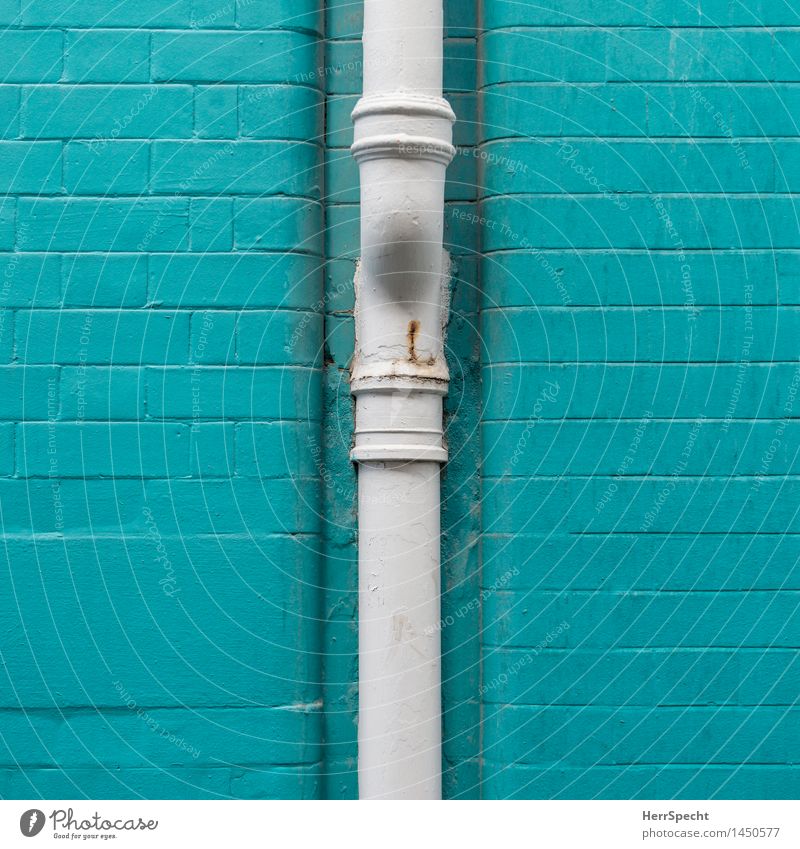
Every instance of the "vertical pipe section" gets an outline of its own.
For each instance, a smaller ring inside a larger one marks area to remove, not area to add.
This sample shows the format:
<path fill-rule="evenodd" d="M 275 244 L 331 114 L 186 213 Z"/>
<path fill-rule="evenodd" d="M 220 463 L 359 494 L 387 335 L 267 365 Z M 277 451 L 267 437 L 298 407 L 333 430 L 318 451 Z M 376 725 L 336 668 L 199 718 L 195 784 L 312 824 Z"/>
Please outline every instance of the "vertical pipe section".
<path fill-rule="evenodd" d="M 442 402 L 449 382 L 443 339 L 448 307 L 446 292 L 448 259 L 442 247 L 445 169 L 455 153 L 452 143 L 453 110 L 442 97 L 443 13 L 441 0 L 364 0 L 364 92 L 355 109 L 353 154 L 359 165 L 361 184 L 361 257 L 356 278 L 356 346 L 350 387 L 356 399 L 355 444 L 351 456 L 359 465 L 359 789 L 360 798 L 441 799 L 440 502 L 440 465 L 448 457 L 443 443 Z"/>

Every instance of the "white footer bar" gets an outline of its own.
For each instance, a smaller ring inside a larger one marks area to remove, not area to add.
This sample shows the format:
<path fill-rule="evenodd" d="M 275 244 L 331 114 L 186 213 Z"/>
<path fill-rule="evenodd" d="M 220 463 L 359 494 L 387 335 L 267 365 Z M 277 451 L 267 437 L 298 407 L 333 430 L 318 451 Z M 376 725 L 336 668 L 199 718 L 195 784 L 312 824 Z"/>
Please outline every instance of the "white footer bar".
<path fill-rule="evenodd" d="M 487 849 L 550 849 L 554 847 L 594 849 L 635 847 L 800 847 L 800 803 L 792 801 L 646 801 L 388 802 L 175 801 L 59 801 L 0 801 L 0 847 L 72 844 L 177 848 L 215 846 L 231 849 L 242 847 L 311 847 L 315 849 L 384 849 L 449 845 Z"/>

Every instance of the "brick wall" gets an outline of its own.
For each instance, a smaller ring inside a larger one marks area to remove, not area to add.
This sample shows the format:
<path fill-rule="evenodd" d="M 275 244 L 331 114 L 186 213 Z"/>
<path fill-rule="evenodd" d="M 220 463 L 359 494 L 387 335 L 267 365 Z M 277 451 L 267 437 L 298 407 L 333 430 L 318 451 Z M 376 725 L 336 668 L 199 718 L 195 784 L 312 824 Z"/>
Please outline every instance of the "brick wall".
<path fill-rule="evenodd" d="M 0 155 L 10 197 L 0 211 L 0 245 L 4 270 L 1 348 L 9 391 L 0 402 L 2 524 L 9 535 L 3 565 L 5 612 L 17 636 L 4 650 L 6 680 L 0 695 L 12 719 L 4 741 L 0 794 L 29 796 L 355 796 L 357 683 L 355 472 L 348 458 L 353 419 L 347 371 L 353 348 L 352 279 L 358 248 L 358 181 L 350 154 L 350 112 L 361 89 L 361 3 L 328 3 L 324 23 L 319 3 L 205 1 L 192 3 L 28 3 L 8 9 L 0 98 L 7 120 Z M 450 355 L 453 376 L 449 426 L 456 449 L 445 480 L 445 627 L 447 793 L 478 794 L 479 668 L 477 536 L 478 441 L 474 437 L 478 388 L 476 257 L 456 239 Z M 461 119 L 455 131 L 461 154 L 451 170 L 449 203 L 475 199 L 476 126 L 475 11 L 470 1 L 448 3 L 447 86 Z"/>
<path fill-rule="evenodd" d="M 2 640 L 0 794 L 5 797 L 354 797 L 356 790 L 357 639 L 355 471 L 350 463 L 353 269 L 358 252 L 358 190 L 349 116 L 361 87 L 361 2 L 301 0 L 0 1 L 0 491 Z M 448 181 L 444 239 L 453 259 L 447 421 L 451 458 L 443 474 L 444 788 L 449 797 L 797 797 L 800 785 L 790 754 L 798 733 L 798 428 L 800 276 L 797 212 L 797 14 L 784 4 L 686 0 L 526 2 L 447 0 L 444 85 L 459 118 Z"/>
<path fill-rule="evenodd" d="M 315 1 L 258 3 L 229 0 L 87 2 L 25 0 L 0 4 L 0 100 L 2 104 L 0 248 L 0 355 L 2 363 L 0 517 L 5 538 L 0 566 L 3 631 L 0 707 L 3 712 L 0 794 L 7 797 L 313 797 L 321 792 L 320 590 L 320 474 L 308 445 L 320 440 L 322 413 L 322 175 L 323 81 L 313 72 L 322 62 L 322 17 Z"/>
<path fill-rule="evenodd" d="M 787 5 L 763 2 L 527 3 L 497 1 L 484 4 L 482 38 L 482 204 L 483 471 L 484 701 L 483 789 L 485 797 L 795 798 L 800 780 L 791 752 L 798 733 L 798 469 L 798 224 L 797 30 L 800 16 Z"/>

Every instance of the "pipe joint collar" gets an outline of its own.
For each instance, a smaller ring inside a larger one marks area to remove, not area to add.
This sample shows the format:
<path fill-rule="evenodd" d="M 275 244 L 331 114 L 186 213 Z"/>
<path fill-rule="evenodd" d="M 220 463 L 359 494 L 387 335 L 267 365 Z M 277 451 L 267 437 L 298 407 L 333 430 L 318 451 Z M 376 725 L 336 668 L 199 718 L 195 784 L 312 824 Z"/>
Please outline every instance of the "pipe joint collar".
<path fill-rule="evenodd" d="M 446 462 L 448 454 L 444 444 L 442 418 L 442 400 L 444 392 L 440 386 L 434 384 L 429 386 L 410 380 L 400 380 L 382 384 L 365 384 L 354 390 L 357 405 L 354 447 L 350 453 L 353 461 L 421 461 Z"/>
<path fill-rule="evenodd" d="M 452 143 L 452 126 L 455 120 L 455 116 L 449 104 L 442 98 L 404 92 L 395 92 L 386 94 L 364 96 L 358 103 L 352 113 L 354 125 L 354 141 L 351 151 L 355 159 L 360 162 L 372 159 L 393 158 L 415 160 L 429 160 L 446 166 L 454 157 L 455 149 Z"/>
<path fill-rule="evenodd" d="M 409 92 L 397 91 L 398 92 L 367 95 L 361 98 L 353 109 L 351 116 L 354 122 L 366 117 L 375 116 L 392 116 L 405 115 L 413 117 L 434 118 L 443 119 L 452 125 L 456 119 L 455 113 L 450 105 L 444 98 Z"/>

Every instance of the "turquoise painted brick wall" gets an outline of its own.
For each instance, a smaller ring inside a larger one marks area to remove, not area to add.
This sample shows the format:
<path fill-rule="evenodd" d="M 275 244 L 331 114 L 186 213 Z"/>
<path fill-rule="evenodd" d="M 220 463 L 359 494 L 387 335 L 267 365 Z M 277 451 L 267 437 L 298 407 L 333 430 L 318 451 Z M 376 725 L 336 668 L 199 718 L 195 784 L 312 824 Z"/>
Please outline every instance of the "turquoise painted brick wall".
<path fill-rule="evenodd" d="M 71 3 L 24 0 L 0 4 L 0 192 L 0 375 L 0 475 L 2 670 L 0 674 L 0 795 L 7 797 L 319 797 L 323 788 L 320 635 L 322 554 L 321 474 L 307 447 L 320 439 L 323 413 L 323 81 L 312 72 L 323 63 L 321 7 L 315 0 L 262 3 L 204 0 Z"/>
<path fill-rule="evenodd" d="M 311 0 L 8 1 L 0 7 L 0 474 L 2 671 L 0 675 L 0 797 L 355 797 L 356 792 L 357 637 L 355 471 L 350 463 L 353 272 L 358 250 L 358 186 L 349 115 L 361 88 L 361 2 Z M 452 457 L 443 474 L 444 787 L 447 797 L 797 797 L 800 775 L 789 754 L 798 733 L 798 428 L 800 276 L 797 212 L 798 12 L 780 4 L 677 0 L 622 3 L 446 0 L 445 86 L 455 110 L 457 155 L 448 173 L 445 237 L 452 264 L 447 431 Z"/>
<path fill-rule="evenodd" d="M 800 782 L 792 741 L 798 739 L 798 451 L 800 368 L 797 273 L 797 28 L 800 13 L 789 4 L 657 0 L 641 3 L 492 1 L 484 4 L 480 44 L 483 119 L 480 220 L 465 219 L 481 233 L 482 433 L 482 560 L 484 593 L 483 794 L 489 798 L 797 798 Z"/>

